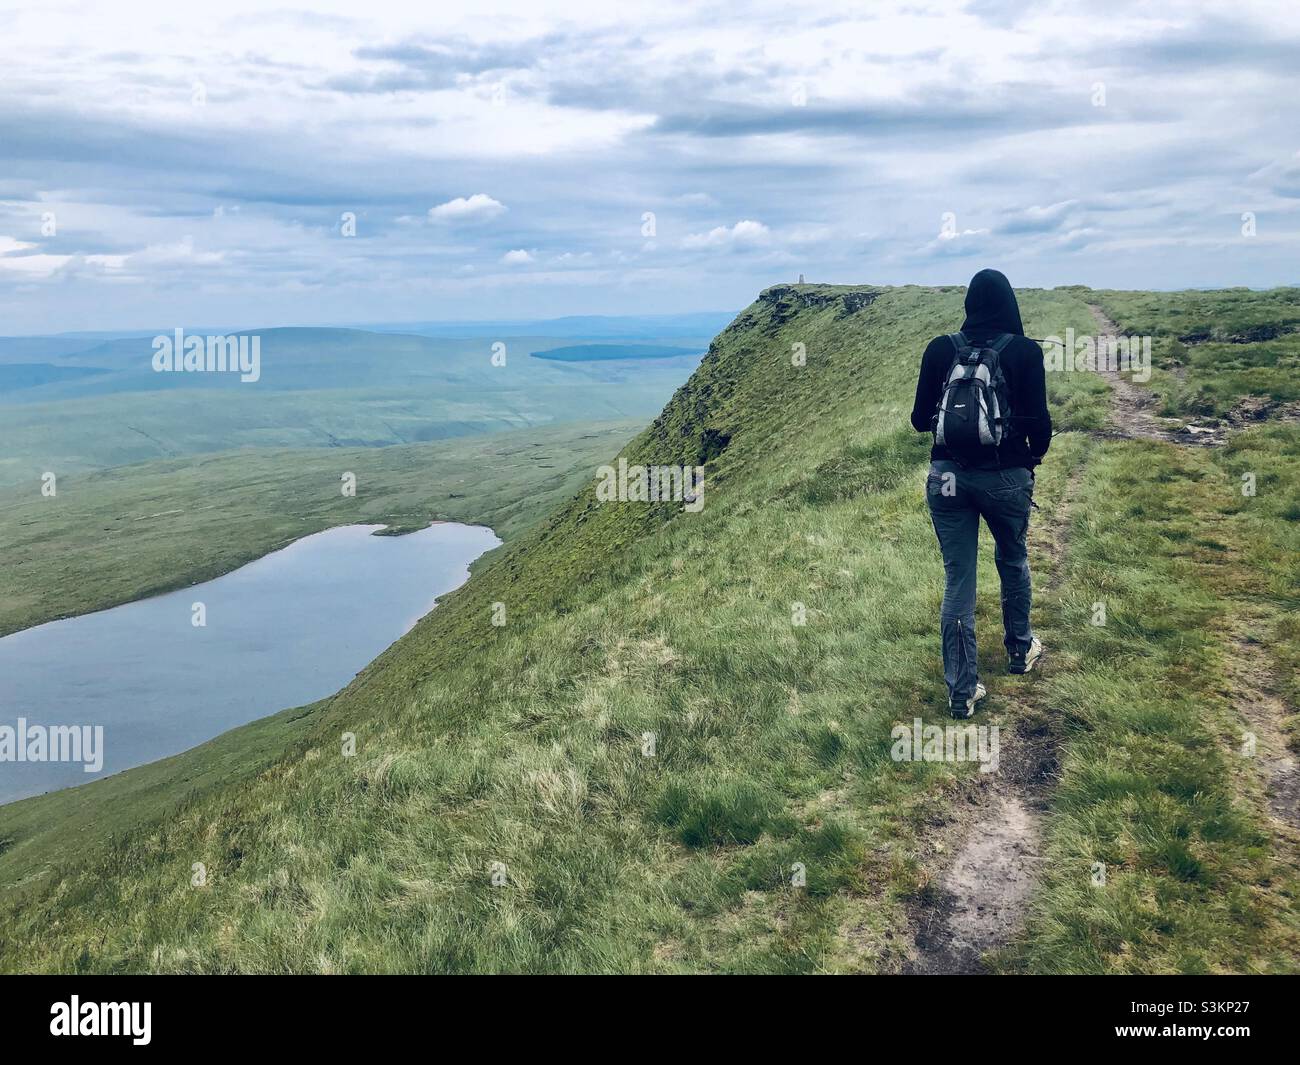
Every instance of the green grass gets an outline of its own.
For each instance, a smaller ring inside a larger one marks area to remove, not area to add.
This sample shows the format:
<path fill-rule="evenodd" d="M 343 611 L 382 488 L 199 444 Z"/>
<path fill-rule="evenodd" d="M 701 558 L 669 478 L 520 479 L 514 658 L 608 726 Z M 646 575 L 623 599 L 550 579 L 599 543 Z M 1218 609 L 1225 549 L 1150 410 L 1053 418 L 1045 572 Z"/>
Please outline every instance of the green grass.
<path fill-rule="evenodd" d="M 1243 597 L 1253 609 L 1269 605 L 1276 621 L 1296 607 L 1294 587 L 1269 591 L 1269 575 L 1234 546 L 1227 555 L 1196 540 L 1207 532 L 1234 544 L 1295 535 L 1238 505 L 1230 458 L 1204 450 L 1126 442 L 1095 446 L 1085 468 L 1062 586 L 1056 630 L 1072 634 L 1046 684 L 1049 704 L 1061 717 L 1066 737 L 1061 779 L 1054 795 L 1044 882 L 1036 897 L 1031 924 L 1018 951 L 1009 952 L 1008 968 L 1036 972 L 1294 972 L 1300 959 L 1300 933 L 1293 905 L 1298 884 L 1296 856 L 1271 838 L 1253 803 L 1238 747 L 1242 724 L 1224 687 L 1226 651 L 1219 637 Z M 1300 489 L 1300 465 L 1287 463 L 1287 493 Z M 1098 888 L 1091 881 L 1093 862 L 1105 863 L 1106 885 Z M 1106 625 L 1089 623 L 1095 602 L 1106 603 Z"/>
<path fill-rule="evenodd" d="M 191 753 L 193 770 L 222 758 L 241 764 L 235 780 L 199 783 L 166 810 L 119 790 L 111 842 L 89 834 L 75 855 L 55 839 L 75 803 L 131 786 L 132 775 L 0 809 L 0 884 L 0 969 L 41 971 L 834 972 L 899 969 L 908 939 L 908 909 L 929 892 L 928 837 L 969 787 L 970 766 L 890 761 L 890 730 L 898 721 L 946 719 L 935 632 L 942 576 L 922 494 L 926 447 L 905 428 L 921 348 L 961 318 L 961 289 L 873 290 L 801 286 L 796 297 L 759 299 L 717 338 L 700 369 L 624 452 L 630 461 L 706 463 L 705 507 L 696 515 L 670 505 L 599 505 L 589 486 L 493 555 L 470 580 L 346 688 L 294 724 L 261 722 Z M 1294 429 L 1251 434 L 1260 451 L 1188 458 L 1138 441 L 1099 445 L 1073 431 L 1058 439 L 1038 482 L 1043 519 L 1071 523 L 1070 548 L 1059 561 L 1037 549 L 1037 621 L 1057 652 L 1045 676 L 1002 675 L 991 551 L 985 542 L 979 611 L 990 720 L 1010 743 L 1054 712 L 1064 716 L 1063 780 L 1048 817 L 1049 860 L 1028 936 L 997 961 L 1007 969 L 1102 971 L 1294 968 L 1293 869 L 1274 860 L 1251 778 L 1219 748 L 1236 723 L 1223 696 L 1197 697 L 1219 654 L 1217 619 L 1233 607 L 1233 575 L 1280 588 L 1288 575 L 1286 503 L 1243 508 L 1232 494 L 1234 462 L 1265 462 L 1295 448 Z M 1085 301 L 1074 290 L 1021 293 L 1028 332 L 1092 331 Z M 1049 383 L 1067 429 L 1097 427 L 1105 413 L 1096 379 L 1062 374 Z M 1192 543 L 1206 515 L 1220 514 L 1231 555 L 1222 575 Z M 1093 860 L 1114 862 L 1114 892 L 1086 895 Z M 1087 623 L 1098 594 L 1111 604 L 1107 629 Z M 342 733 L 358 735 L 357 756 L 341 756 Z M 1293 483 L 1272 464 L 1279 500 Z M 507 625 L 491 625 L 493 603 L 505 603 Z M 807 365 L 789 364 L 794 343 L 805 345 Z M 191 886 L 191 866 L 204 862 L 205 886 Z M 147 766 L 169 786 L 175 770 Z"/>
<path fill-rule="evenodd" d="M 1280 723 L 1296 747 L 1297 663 L 1300 659 L 1300 535 L 1295 504 L 1300 497 L 1300 430 L 1272 423 L 1238 434 L 1222 449 L 1209 450 L 1130 441 L 1093 447 L 1081 487 L 1059 603 L 1060 627 L 1072 633 L 1066 670 L 1052 675 L 1048 694 L 1069 732 L 1061 782 L 1054 799 L 1045 876 L 1025 937 L 1002 961 L 1010 970 L 1038 972 L 1295 972 L 1300 963 L 1297 857 L 1284 840 L 1275 839 L 1259 815 L 1258 786 L 1238 752 L 1243 722 L 1224 678 L 1228 648 L 1222 638 L 1234 618 L 1250 618 L 1275 667 L 1260 683 L 1275 686 L 1294 712 Z M 1106 312 L 1129 332 L 1192 330 L 1221 335 L 1296 319 L 1297 290 L 1249 293 L 1104 293 Z M 1234 363 L 1218 354 L 1266 346 L 1262 344 L 1202 345 L 1185 367 L 1181 395 L 1214 393 L 1233 380 Z M 1224 393 L 1233 403 L 1245 395 L 1271 395 L 1269 383 Z M 1107 625 L 1088 623 L 1097 601 L 1107 603 Z M 1091 883 L 1093 862 L 1106 864 L 1106 887 Z M 1255 476 L 1256 494 L 1242 494 L 1242 474 Z"/>
<path fill-rule="evenodd" d="M 29 878 L 46 878 L 50 863 L 74 862 L 89 848 L 113 849 L 145 822 L 164 818 L 199 794 L 238 786 L 276 762 L 310 731 L 316 706 L 285 710 L 238 728 L 187 752 L 103 779 L 92 788 L 70 788 L 43 796 L 37 801 L 22 801 L 0 807 L 0 856 L 3 860 L 0 889 L 18 891 Z"/>
<path fill-rule="evenodd" d="M 1275 402 L 1300 401 L 1300 289 L 1284 288 L 1259 292 L 1242 289 L 1161 293 L 1098 291 L 1090 294 L 1112 318 L 1132 334 L 1152 336 L 1152 358 L 1158 370 L 1151 387 L 1161 401 L 1160 413 L 1171 416 L 1223 417 L 1249 395 Z"/>

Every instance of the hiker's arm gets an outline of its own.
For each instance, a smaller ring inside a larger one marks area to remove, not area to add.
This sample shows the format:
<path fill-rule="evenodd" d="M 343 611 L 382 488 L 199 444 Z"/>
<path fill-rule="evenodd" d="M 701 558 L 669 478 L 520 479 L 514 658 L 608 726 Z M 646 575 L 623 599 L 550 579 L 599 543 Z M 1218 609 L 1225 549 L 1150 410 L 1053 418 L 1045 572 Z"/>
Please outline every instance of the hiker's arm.
<path fill-rule="evenodd" d="M 932 431 L 934 414 L 942 391 L 941 372 L 936 374 L 935 369 L 946 338 L 934 338 L 927 347 L 922 359 L 911 417 L 911 425 L 917 432 L 928 433 Z"/>
<path fill-rule="evenodd" d="M 1023 426 L 1027 436 L 1031 455 L 1036 459 L 1041 459 L 1051 446 L 1052 424 L 1047 402 L 1044 362 L 1041 349 L 1038 347 L 1038 356 L 1027 360 L 1021 403 L 1024 414 Z"/>

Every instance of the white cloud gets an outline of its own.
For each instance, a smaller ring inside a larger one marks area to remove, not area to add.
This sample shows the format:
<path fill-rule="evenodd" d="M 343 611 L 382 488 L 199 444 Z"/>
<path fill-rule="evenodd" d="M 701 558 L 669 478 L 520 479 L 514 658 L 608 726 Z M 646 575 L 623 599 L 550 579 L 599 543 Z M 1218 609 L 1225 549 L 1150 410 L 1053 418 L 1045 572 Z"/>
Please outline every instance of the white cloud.
<path fill-rule="evenodd" d="M 750 220 L 741 220 L 731 227 L 719 226 L 705 233 L 688 235 L 682 242 L 683 248 L 717 248 L 755 246 L 767 245 L 771 239 L 771 230 L 761 222 Z"/>
<path fill-rule="evenodd" d="M 485 221 L 499 216 L 507 210 L 506 206 L 494 198 L 484 193 L 477 193 L 467 197 L 458 197 L 429 209 L 428 216 L 431 221 L 442 222 Z"/>
<path fill-rule="evenodd" d="M 998 228 L 1000 233 L 1043 233 L 1055 231 L 1066 227 L 1078 214 L 1080 203 L 1079 199 L 1071 199 L 1044 206 L 1034 205 L 1021 211 L 1013 212 Z"/>
<path fill-rule="evenodd" d="M 941 256 L 961 257 L 978 253 L 987 250 L 992 231 L 987 228 L 969 228 L 962 230 L 943 230 L 933 239 L 921 247 L 909 257 L 923 259 Z"/>
<path fill-rule="evenodd" d="M 151 245 L 133 253 L 52 254 L 13 255 L 8 253 L 32 248 L 36 245 L 0 236 L 0 269 L 38 277 L 48 277 L 60 271 L 76 273 L 81 276 L 106 276 L 126 273 L 143 278 L 158 268 L 176 268 L 188 265 L 214 266 L 225 262 L 225 252 L 196 252 L 191 237 L 172 244 Z"/>
<path fill-rule="evenodd" d="M 792 245 L 809 245 L 822 244 L 834 238 L 835 230 L 830 226 L 818 224 L 812 225 L 796 225 L 780 231 L 778 237 L 782 242 Z"/>
<path fill-rule="evenodd" d="M 33 279 L 50 277 L 65 267 L 74 257 L 70 255 L 41 253 L 31 254 L 13 254 L 17 252 L 25 252 L 37 247 L 35 243 L 21 241 L 13 237 L 0 235 L 0 271 L 27 276 Z"/>
<path fill-rule="evenodd" d="M 532 263 L 535 257 L 528 251 L 523 249 L 517 249 L 506 252 L 501 258 L 501 263 L 509 265 L 518 265 Z"/>
<path fill-rule="evenodd" d="M 131 267 L 160 266 L 172 266 L 185 264 L 202 265 L 213 265 L 221 263 L 225 257 L 225 253 L 221 251 L 207 252 L 196 252 L 192 237 L 186 236 L 178 242 L 152 245 L 125 257 L 125 263 Z M 120 256 L 108 257 L 100 257 L 122 259 Z"/>
<path fill-rule="evenodd" d="M 0 236 L 0 270 L 34 277 L 48 277 L 60 269 L 70 260 L 72 256 L 47 254 L 16 255 L 12 253 L 27 251 L 37 246 L 33 243 L 21 241 L 9 236 Z"/>

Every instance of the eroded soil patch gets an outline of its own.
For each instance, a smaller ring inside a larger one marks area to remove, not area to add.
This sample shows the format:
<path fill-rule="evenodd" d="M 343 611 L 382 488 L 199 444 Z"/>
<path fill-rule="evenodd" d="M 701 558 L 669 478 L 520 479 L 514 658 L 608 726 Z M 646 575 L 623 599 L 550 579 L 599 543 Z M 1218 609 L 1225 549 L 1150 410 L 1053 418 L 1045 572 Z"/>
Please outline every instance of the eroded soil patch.
<path fill-rule="evenodd" d="M 932 902 L 920 922 L 915 937 L 917 956 L 904 970 L 912 974 L 973 974 L 983 972 L 982 954 L 1009 941 L 1019 927 L 1041 863 L 1039 821 L 1041 815 L 1017 795 L 994 793 L 944 876 Z"/>
<path fill-rule="evenodd" d="M 1042 664 L 1029 676 L 1007 680 L 995 698 L 1005 712 L 999 716 L 1002 752 L 998 772 L 979 776 L 952 798 L 952 816 L 932 826 L 931 849 L 925 862 L 941 869 L 910 909 L 914 944 L 902 972 L 915 975 L 972 974 L 986 972 L 982 956 L 1007 944 L 1019 930 L 1041 866 L 1042 821 L 1059 773 L 1059 718 L 1033 694 Z M 1082 460 L 1067 478 L 1059 504 L 1050 510 L 1050 520 L 1030 527 L 1035 558 L 1047 556 L 1049 573 L 1041 594 L 1050 595 L 1060 582 L 1069 532 L 1069 516 L 1085 466 Z M 984 715 L 977 715 L 974 724 L 990 724 Z"/>
<path fill-rule="evenodd" d="M 1300 829 L 1300 761 L 1288 748 L 1281 722 L 1291 712 L 1281 698 L 1274 693 L 1269 657 L 1261 641 L 1259 624 L 1247 617 L 1235 621 L 1228 646 L 1226 676 L 1229 698 L 1237 711 L 1248 724 L 1251 735 L 1243 738 L 1243 756 L 1253 759 L 1260 772 L 1268 811 L 1274 819 L 1295 829 Z"/>
<path fill-rule="evenodd" d="M 1154 439 L 1172 443 L 1210 446 L 1221 445 L 1227 439 L 1223 426 L 1195 425 L 1188 423 L 1176 428 L 1156 415 L 1157 397 L 1147 389 L 1135 385 L 1120 372 L 1099 367 L 1097 372 L 1106 379 L 1111 389 L 1111 403 L 1107 430 L 1098 435 L 1120 439 Z M 1121 336 L 1123 331 L 1097 305 L 1088 305 L 1097 325 L 1098 336 Z"/>

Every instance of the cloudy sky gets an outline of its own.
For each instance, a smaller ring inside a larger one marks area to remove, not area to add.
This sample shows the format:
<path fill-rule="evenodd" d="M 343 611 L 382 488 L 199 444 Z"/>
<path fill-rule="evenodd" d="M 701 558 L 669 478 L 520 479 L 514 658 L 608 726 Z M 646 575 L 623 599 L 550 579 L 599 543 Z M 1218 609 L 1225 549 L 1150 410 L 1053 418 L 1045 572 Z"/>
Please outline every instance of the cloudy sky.
<path fill-rule="evenodd" d="M 202 5 L 50 2 L 0 8 L 0 334 L 189 325 L 246 326 L 738 309 L 775 281 L 962 283 L 982 265 L 1001 266 L 1017 285 L 1089 284 L 1101 287 L 1264 286 L 1300 282 L 1300 7 L 1293 3 L 966 2 L 846 3 L 556 2 L 445 4 L 316 1 L 309 9 L 237 1 Z"/>

